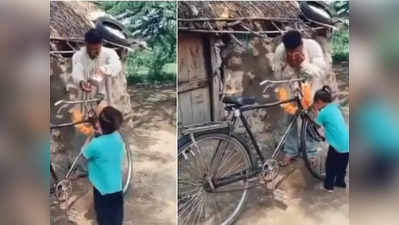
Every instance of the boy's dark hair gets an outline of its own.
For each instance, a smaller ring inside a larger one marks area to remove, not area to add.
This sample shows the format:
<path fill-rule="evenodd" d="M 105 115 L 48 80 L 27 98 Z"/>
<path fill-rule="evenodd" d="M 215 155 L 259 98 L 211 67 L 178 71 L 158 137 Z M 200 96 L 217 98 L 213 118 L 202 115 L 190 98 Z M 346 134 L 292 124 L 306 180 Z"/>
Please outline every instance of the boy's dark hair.
<path fill-rule="evenodd" d="M 85 39 L 86 43 L 91 44 L 99 44 L 103 42 L 103 37 L 101 33 L 97 30 L 93 28 L 94 29 L 90 29 L 85 35 Z"/>
<path fill-rule="evenodd" d="M 300 32 L 295 30 L 291 30 L 289 31 L 283 35 L 282 40 L 284 45 L 287 50 L 292 50 L 296 48 L 301 45 L 302 45 L 303 41 L 302 40 L 302 36 Z"/>
<path fill-rule="evenodd" d="M 106 106 L 102 111 L 99 116 L 99 121 L 103 134 L 110 134 L 118 130 L 121 126 L 123 122 L 123 118 L 122 113 L 118 110 L 110 106 Z"/>
<path fill-rule="evenodd" d="M 314 102 L 319 101 L 321 101 L 327 103 L 331 103 L 333 100 L 331 93 L 331 88 L 329 86 L 325 85 L 323 88 L 317 91 L 316 92 L 314 96 Z"/>

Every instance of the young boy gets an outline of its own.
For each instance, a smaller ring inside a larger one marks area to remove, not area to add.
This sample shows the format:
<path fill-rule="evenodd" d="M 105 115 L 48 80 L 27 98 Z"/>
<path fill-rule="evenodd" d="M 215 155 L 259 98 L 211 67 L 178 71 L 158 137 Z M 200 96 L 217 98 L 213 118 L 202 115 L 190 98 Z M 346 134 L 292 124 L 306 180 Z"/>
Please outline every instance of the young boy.
<path fill-rule="evenodd" d="M 324 182 L 324 187 L 327 191 L 332 192 L 335 186 L 336 187 L 346 188 L 345 177 L 349 159 L 349 131 L 342 114 L 339 108 L 338 104 L 332 103 L 331 89 L 327 86 L 325 86 L 314 94 L 314 101 L 313 105 L 317 115 L 316 121 L 325 128 L 326 139 L 330 146 L 326 162 L 326 178 Z"/>
<path fill-rule="evenodd" d="M 101 136 L 93 139 L 88 145 L 84 151 L 84 156 L 88 161 L 89 179 L 93 186 L 94 194 L 94 203 L 97 220 L 99 225 L 122 225 L 123 219 L 123 206 L 122 183 L 122 171 L 123 149 L 123 141 L 118 131 L 122 123 L 123 119 L 121 112 L 112 107 L 108 106 L 103 109 L 99 115 L 98 121 L 96 127 Z"/>

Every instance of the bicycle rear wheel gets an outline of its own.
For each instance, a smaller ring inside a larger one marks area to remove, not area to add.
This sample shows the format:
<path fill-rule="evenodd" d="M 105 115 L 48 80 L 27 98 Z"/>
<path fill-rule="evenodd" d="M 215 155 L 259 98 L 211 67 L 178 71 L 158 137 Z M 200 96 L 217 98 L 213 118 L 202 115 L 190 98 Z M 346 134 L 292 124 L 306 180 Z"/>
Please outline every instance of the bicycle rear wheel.
<path fill-rule="evenodd" d="M 307 119 L 303 120 L 301 135 L 301 149 L 303 153 L 303 157 L 304 159 L 305 165 L 311 174 L 317 179 L 324 180 L 326 176 L 326 169 L 325 165 L 327 157 L 329 144 L 324 141 L 319 141 L 315 136 L 314 132 L 312 132 L 312 129 L 316 129 Z"/>
<path fill-rule="evenodd" d="M 207 189 L 210 178 L 214 180 L 244 171 L 248 172 L 251 167 L 251 160 L 246 147 L 240 140 L 233 136 L 222 133 L 210 133 L 196 136 L 196 144 L 189 141 L 179 148 L 178 165 L 178 213 L 180 225 L 230 225 L 236 220 L 242 211 L 248 196 L 248 180 L 244 178 L 240 181 L 212 190 Z"/>

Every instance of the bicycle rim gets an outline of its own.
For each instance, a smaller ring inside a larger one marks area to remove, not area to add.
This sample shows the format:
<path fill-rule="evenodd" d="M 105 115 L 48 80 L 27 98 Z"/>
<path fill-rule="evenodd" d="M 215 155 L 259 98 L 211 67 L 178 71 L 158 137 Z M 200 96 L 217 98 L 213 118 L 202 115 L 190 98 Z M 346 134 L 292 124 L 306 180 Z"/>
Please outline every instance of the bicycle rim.
<path fill-rule="evenodd" d="M 324 180 L 326 175 L 326 170 L 325 163 L 327 158 L 328 148 L 329 146 L 327 142 L 319 142 L 315 141 L 307 131 L 310 125 L 306 119 L 303 123 L 301 135 L 301 148 L 302 148 L 305 165 L 311 174 L 317 179 Z M 309 152 L 309 149 L 313 149 L 314 152 Z"/>
<path fill-rule="evenodd" d="M 133 153 L 132 153 L 130 145 L 124 141 L 124 157 L 122 165 L 122 190 L 124 195 L 126 195 L 127 194 L 129 190 L 131 185 L 131 181 L 133 177 Z"/>
<path fill-rule="evenodd" d="M 208 192 L 205 186 L 208 182 L 209 177 L 215 178 L 224 177 L 235 173 L 239 171 L 248 170 L 251 166 L 250 158 L 246 149 L 236 138 L 223 134 L 217 133 L 198 137 L 195 144 L 189 143 L 185 145 L 179 150 L 178 167 L 178 212 L 180 225 L 230 225 L 238 218 L 243 208 L 248 197 L 248 180 L 243 180 L 217 189 L 215 193 Z"/>

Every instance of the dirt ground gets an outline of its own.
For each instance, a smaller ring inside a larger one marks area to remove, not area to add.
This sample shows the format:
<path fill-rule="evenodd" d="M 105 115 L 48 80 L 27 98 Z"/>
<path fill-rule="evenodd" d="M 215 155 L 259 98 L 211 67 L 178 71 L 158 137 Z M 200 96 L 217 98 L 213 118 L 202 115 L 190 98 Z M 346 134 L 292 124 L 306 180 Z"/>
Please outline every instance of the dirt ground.
<path fill-rule="evenodd" d="M 175 87 L 165 88 L 155 88 L 129 87 L 129 93 L 131 96 L 132 108 L 131 121 L 123 128 L 121 132 L 124 137 L 126 142 L 131 146 L 134 154 L 134 174 L 130 191 L 125 199 L 125 216 L 124 225 L 169 225 L 176 224 L 176 120 L 176 94 Z M 74 195 L 70 198 L 75 201 L 66 212 L 55 206 L 51 206 L 51 214 L 52 220 L 51 224 L 62 225 L 72 224 L 83 225 L 97 225 L 94 219 L 93 203 L 91 188 L 88 180 L 85 178 L 77 181 L 74 188 Z"/>
<path fill-rule="evenodd" d="M 156 225 L 161 224 L 168 225 L 172 225 L 176 224 L 176 182 L 177 178 L 176 173 L 176 97 L 176 90 L 174 87 L 163 89 L 133 88 L 130 91 L 133 109 L 133 124 L 132 135 L 129 140 L 137 148 L 133 150 L 135 154 L 134 169 L 133 188 L 126 203 L 126 225 Z"/>
<path fill-rule="evenodd" d="M 268 190 L 260 186 L 251 191 L 246 209 L 235 225 L 261 225 L 265 224 L 278 225 L 287 225 L 291 224 L 302 225 L 326 225 L 349 224 L 349 190 L 337 189 L 332 193 L 328 193 L 321 189 L 321 182 L 311 176 L 305 167 L 302 159 L 298 159 L 289 167 L 283 169 L 282 173 L 285 178 L 278 189 L 278 194 L 274 195 Z M 348 64 L 341 64 L 333 66 L 337 74 L 337 80 L 341 91 L 348 90 L 349 86 Z M 348 122 L 349 116 L 349 105 L 343 107 L 344 117 Z"/>
<path fill-rule="evenodd" d="M 247 210 L 241 216 L 236 225 L 259 225 L 263 224 L 284 225 L 292 224 L 305 225 L 326 225 L 349 224 L 349 207 L 348 190 L 336 189 L 333 193 L 329 193 L 321 189 L 321 182 L 312 177 L 308 171 L 304 167 L 303 161 L 299 160 L 281 173 L 288 176 L 281 184 L 278 189 L 279 191 L 275 196 L 265 188 L 259 187 L 252 191 L 248 201 Z"/>

